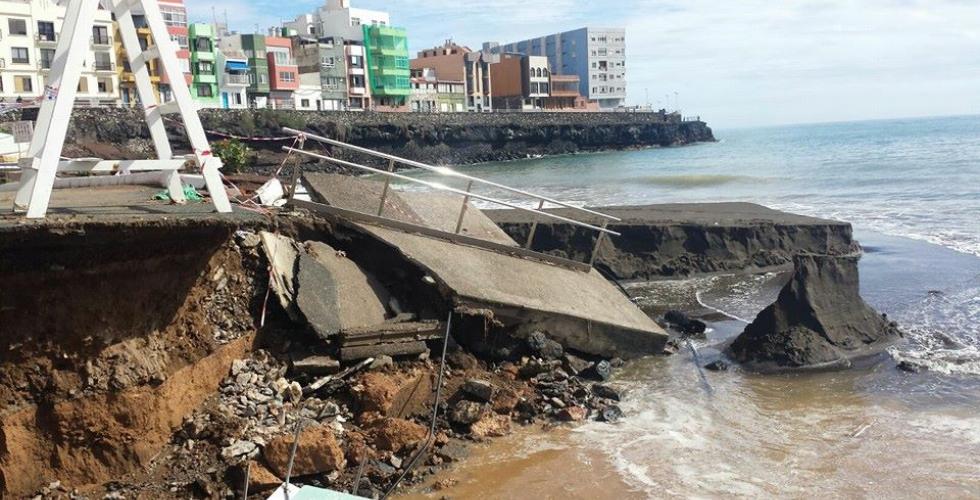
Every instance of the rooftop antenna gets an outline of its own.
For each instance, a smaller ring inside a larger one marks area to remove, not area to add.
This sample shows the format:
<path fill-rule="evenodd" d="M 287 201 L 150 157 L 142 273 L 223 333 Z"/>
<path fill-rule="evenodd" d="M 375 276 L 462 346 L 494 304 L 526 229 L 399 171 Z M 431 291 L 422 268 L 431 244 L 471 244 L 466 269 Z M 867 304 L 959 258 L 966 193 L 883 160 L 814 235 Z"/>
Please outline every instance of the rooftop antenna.
<path fill-rule="evenodd" d="M 94 159 L 60 160 L 78 87 L 81 70 L 90 46 L 95 17 L 101 0 L 69 0 L 48 80 L 41 99 L 36 128 L 26 157 L 19 162 L 22 173 L 14 205 L 15 210 L 25 211 L 28 218 L 42 218 L 46 215 L 58 172 L 115 173 L 121 175 L 71 179 L 82 187 L 125 183 L 165 185 L 172 200 L 179 203 L 185 201 L 179 170 L 189 161 L 200 169 L 216 210 L 223 213 L 231 212 L 231 207 L 220 176 L 221 160 L 212 153 L 182 72 L 174 47 L 156 0 L 106 0 L 119 25 L 118 29 L 135 78 L 137 90 L 157 156 L 155 160 L 106 160 Z M 193 151 L 190 155 L 178 156 L 173 154 L 163 121 L 166 114 L 179 114 Z M 169 83 L 174 100 L 163 103 L 157 102 L 146 63 L 155 59 Z M 145 50 L 141 47 L 133 19 L 134 15 L 143 15 L 156 45 Z M 100 38 L 91 43 L 104 43 Z"/>

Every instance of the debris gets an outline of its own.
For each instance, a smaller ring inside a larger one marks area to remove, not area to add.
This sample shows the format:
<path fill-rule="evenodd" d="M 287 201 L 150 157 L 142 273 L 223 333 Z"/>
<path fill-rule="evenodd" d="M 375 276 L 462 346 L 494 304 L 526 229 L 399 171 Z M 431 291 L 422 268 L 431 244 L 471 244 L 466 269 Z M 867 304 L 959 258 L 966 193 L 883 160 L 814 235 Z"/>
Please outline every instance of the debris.
<path fill-rule="evenodd" d="M 283 199 L 285 192 L 282 183 L 276 178 L 270 179 L 255 191 L 258 196 L 260 203 L 265 206 L 281 206 L 281 203 L 276 203 Z"/>
<path fill-rule="evenodd" d="M 249 458 L 257 454 L 258 447 L 254 442 L 241 440 L 236 440 L 226 447 L 222 449 L 221 456 L 229 460 L 239 459 L 243 457 Z"/>
<path fill-rule="evenodd" d="M 368 358 L 336 375 L 328 375 L 315 381 L 308 386 L 303 388 L 303 393 L 308 394 L 318 390 L 331 381 L 337 379 L 342 379 L 357 371 L 358 371 L 370 365 L 374 361 L 373 358 Z"/>
<path fill-rule="evenodd" d="M 570 353 L 566 352 L 563 357 L 563 365 L 571 374 L 576 375 L 587 370 L 592 367 L 594 363 Z"/>
<path fill-rule="evenodd" d="M 340 362 L 329 356 L 323 355 L 311 355 L 292 359 L 291 368 L 294 373 L 316 376 L 335 374 L 340 371 Z"/>
<path fill-rule="evenodd" d="M 592 385 L 592 392 L 595 396 L 616 401 L 620 401 L 620 395 L 618 391 L 607 385 L 597 383 Z"/>
<path fill-rule="evenodd" d="M 437 321 L 422 321 L 397 323 L 385 322 L 368 326 L 346 329 L 341 334 L 341 360 L 352 360 L 383 354 L 391 356 L 420 354 L 428 351 L 424 340 L 433 340 L 441 338 L 445 325 Z"/>
<path fill-rule="evenodd" d="M 198 202 L 203 201 L 204 198 L 199 194 L 194 186 L 190 185 L 185 185 L 183 189 L 185 200 L 191 202 Z M 153 199 L 164 201 L 172 201 L 170 196 L 168 190 L 163 190 L 153 196 Z"/>
<path fill-rule="evenodd" d="M 546 360 L 555 360 L 562 357 L 564 350 L 561 344 L 548 338 L 543 332 L 535 331 L 528 338 L 527 343 L 532 353 L 537 355 Z"/>
<path fill-rule="evenodd" d="M 464 425 L 469 425 L 475 423 L 483 416 L 484 408 L 482 404 L 473 401 L 465 400 L 460 400 L 452 407 L 449 413 L 449 420 L 455 424 Z"/>
<path fill-rule="evenodd" d="M 683 312 L 675 310 L 670 310 L 665 313 L 664 318 L 665 321 L 680 332 L 685 335 L 703 336 L 706 330 L 706 324 L 702 321 L 693 319 Z"/>
<path fill-rule="evenodd" d="M 394 362 L 392 357 L 385 354 L 381 354 L 375 358 L 369 367 L 370 370 L 378 370 L 386 368 L 393 366 Z"/>
<path fill-rule="evenodd" d="M 490 402 L 493 396 L 494 388 L 492 384 L 484 380 L 473 379 L 469 379 L 462 386 L 461 390 L 468 395 L 473 397 L 482 402 Z"/>
<path fill-rule="evenodd" d="M 365 423 L 365 428 L 373 438 L 374 445 L 380 450 L 398 452 L 410 450 L 426 439 L 427 430 L 424 426 L 408 420 L 391 417 L 380 417 L 372 419 Z"/>
<path fill-rule="evenodd" d="M 711 371 L 725 371 L 729 368 L 729 364 L 725 361 L 720 359 L 711 362 L 705 365 L 704 368 Z"/>
<path fill-rule="evenodd" d="M 425 370 L 393 373 L 369 372 L 360 377 L 358 385 L 354 390 L 356 400 L 362 411 L 375 412 L 385 416 L 398 417 L 405 417 L 425 414 L 430 404 L 431 395 L 433 386 L 430 374 Z"/>
<path fill-rule="evenodd" d="M 497 437 L 503 436 L 509 434 L 511 430 L 511 420 L 509 416 L 492 413 L 481 418 L 470 426 L 470 432 L 473 436 L 478 438 Z"/>
<path fill-rule="evenodd" d="M 342 470 L 346 464 L 343 452 L 332 429 L 324 424 L 308 428 L 300 432 L 292 465 L 292 476 L 300 476 Z M 289 464 L 290 456 L 294 441 L 294 434 L 286 434 L 276 438 L 263 448 L 263 457 L 271 470 L 281 477 L 285 477 Z"/>

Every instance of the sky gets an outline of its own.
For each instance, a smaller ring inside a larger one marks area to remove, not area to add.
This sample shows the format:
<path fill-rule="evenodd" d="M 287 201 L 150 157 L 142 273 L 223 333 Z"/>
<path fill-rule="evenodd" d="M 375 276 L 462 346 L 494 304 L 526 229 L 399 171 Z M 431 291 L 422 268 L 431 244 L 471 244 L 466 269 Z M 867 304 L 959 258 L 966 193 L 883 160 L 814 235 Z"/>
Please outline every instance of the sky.
<path fill-rule="evenodd" d="M 407 28 L 412 52 L 440 44 L 447 38 L 476 49 L 485 41 L 511 42 L 589 25 L 626 27 L 628 104 L 679 107 L 684 115 L 698 115 L 717 128 L 945 115 L 980 114 L 980 0 L 621 0 L 614 2 L 570 0 L 486 0 L 478 3 L 465 0 L 352 0 L 352 6 L 389 11 L 394 25 Z M 212 5 L 221 19 L 226 13 L 231 27 L 243 31 L 262 30 L 320 6 L 323 0 L 186 0 L 191 21 L 211 21 Z"/>

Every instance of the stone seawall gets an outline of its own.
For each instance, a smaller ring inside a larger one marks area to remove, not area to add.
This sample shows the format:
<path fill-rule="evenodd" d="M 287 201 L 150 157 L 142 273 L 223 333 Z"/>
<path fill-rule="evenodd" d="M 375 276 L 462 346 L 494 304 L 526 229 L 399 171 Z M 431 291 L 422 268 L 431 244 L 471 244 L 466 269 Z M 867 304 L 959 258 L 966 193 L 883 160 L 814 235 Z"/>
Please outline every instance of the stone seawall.
<path fill-rule="evenodd" d="M 701 121 L 682 122 L 656 113 L 499 113 L 491 114 L 461 113 L 445 114 L 324 112 L 277 110 L 201 110 L 200 115 L 206 129 L 219 133 L 209 134 L 212 140 L 222 139 L 224 134 L 247 137 L 283 137 L 282 127 L 292 127 L 431 164 L 454 165 L 518 159 L 536 156 L 681 145 L 715 140 L 709 126 Z M 140 110 L 119 108 L 89 108 L 74 110 L 66 148 L 67 156 L 82 156 L 138 158 L 152 154 L 152 144 Z M 255 162 L 257 166 L 277 164 L 282 154 L 280 147 L 291 142 L 286 141 L 249 141 L 249 145 L 256 153 Z M 188 149 L 181 127 L 169 122 L 168 129 L 177 150 Z M 36 109 L 5 116 L 2 120 L 34 119 Z M 337 150 L 335 155 L 341 158 L 351 158 Z"/>

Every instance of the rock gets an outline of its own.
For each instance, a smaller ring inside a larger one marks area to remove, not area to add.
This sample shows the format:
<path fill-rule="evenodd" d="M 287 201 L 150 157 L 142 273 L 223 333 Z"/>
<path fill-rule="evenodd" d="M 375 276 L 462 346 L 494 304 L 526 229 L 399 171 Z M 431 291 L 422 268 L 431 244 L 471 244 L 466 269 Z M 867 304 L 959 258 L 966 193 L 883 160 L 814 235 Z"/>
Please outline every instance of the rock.
<path fill-rule="evenodd" d="M 670 310 L 665 313 L 664 318 L 665 321 L 684 335 L 703 336 L 707 326 L 704 322 L 690 318 L 686 313 L 675 310 Z"/>
<path fill-rule="evenodd" d="M 611 387 L 607 385 L 597 383 L 592 385 L 591 389 L 593 394 L 598 397 L 612 400 L 616 401 L 620 401 L 620 395 L 618 391 Z"/>
<path fill-rule="evenodd" d="M 390 464 L 397 469 L 400 469 L 402 465 L 403 461 L 403 460 L 396 455 L 392 455 L 389 460 Z"/>
<path fill-rule="evenodd" d="M 519 368 L 519 375 L 524 378 L 531 378 L 543 373 L 549 372 L 560 367 L 560 361 L 542 361 L 535 358 L 530 360 Z"/>
<path fill-rule="evenodd" d="M 274 489 L 282 484 L 282 479 L 278 477 L 262 464 L 253 460 L 248 463 L 249 470 L 248 475 L 249 487 L 249 491 L 260 492 Z"/>
<path fill-rule="evenodd" d="M 563 365 L 568 372 L 574 375 L 576 375 L 587 370 L 592 367 L 594 363 L 567 352 L 566 352 L 562 359 Z"/>
<path fill-rule="evenodd" d="M 624 417 L 624 413 L 618 406 L 614 405 L 610 405 L 602 409 L 599 414 L 600 421 L 608 422 L 612 423 L 617 421 Z"/>
<path fill-rule="evenodd" d="M 918 364 L 912 363 L 906 360 L 903 360 L 898 363 L 896 367 L 900 370 L 911 373 L 919 373 L 923 371 L 924 367 Z"/>
<path fill-rule="evenodd" d="M 569 406 L 571 407 L 563 408 L 557 412 L 556 416 L 559 420 L 569 422 L 575 422 L 584 420 L 586 418 L 588 411 L 584 408 L 577 406 Z"/>
<path fill-rule="evenodd" d="M 438 491 L 450 488 L 456 486 L 459 482 L 459 480 L 454 478 L 446 478 L 436 481 L 432 486 L 432 490 Z"/>
<path fill-rule="evenodd" d="M 851 359 L 877 353 L 902 336 L 896 326 L 882 317 L 862 299 L 859 292 L 858 259 L 857 255 L 839 256 L 806 254 L 794 257 L 794 274 L 780 292 L 776 302 L 764 309 L 728 348 L 733 359 L 759 369 L 847 365 Z"/>
<path fill-rule="evenodd" d="M 509 416 L 492 413 L 485 416 L 470 426 L 470 431 L 473 436 L 478 438 L 499 437 L 509 434 L 511 430 L 511 421 Z"/>
<path fill-rule="evenodd" d="M 261 237 L 256 233 L 250 231 L 238 230 L 235 234 L 236 241 L 242 248 L 257 248 L 261 243 Z"/>
<path fill-rule="evenodd" d="M 403 373 L 395 373 L 367 372 L 360 379 L 361 390 L 357 394 L 357 401 L 363 411 L 375 411 L 387 416 L 404 417 L 428 413 L 433 383 L 430 375 L 427 371 L 417 370 Z"/>
<path fill-rule="evenodd" d="M 548 403 L 554 407 L 559 409 L 567 407 L 565 401 L 558 397 L 552 397 L 548 399 Z"/>
<path fill-rule="evenodd" d="M 462 386 L 461 390 L 468 395 L 482 402 L 489 402 L 492 400 L 494 389 L 493 385 L 487 381 L 475 379 L 469 379 Z"/>
<path fill-rule="evenodd" d="M 257 454 L 257 446 L 254 442 L 243 440 L 236 440 L 229 445 L 223 448 L 221 454 L 223 458 L 230 460 L 239 459 L 243 457 L 250 457 Z"/>
<path fill-rule="evenodd" d="M 608 361 L 602 360 L 595 364 L 592 368 L 583 373 L 582 376 L 596 380 L 605 381 L 611 377 L 612 373 L 612 369 L 611 365 Z"/>
<path fill-rule="evenodd" d="M 500 414 L 510 414 L 521 399 L 520 395 L 514 390 L 505 388 L 498 391 L 492 403 L 493 411 Z"/>
<path fill-rule="evenodd" d="M 397 452 L 413 449 L 417 444 L 426 439 L 428 431 L 426 427 L 414 422 L 400 418 L 382 417 L 368 422 L 365 427 L 373 438 L 375 445 L 379 450 Z"/>
<path fill-rule="evenodd" d="M 313 355 L 300 358 L 293 358 L 291 367 L 292 371 L 297 374 L 303 374 L 313 376 L 320 376 L 334 374 L 340 372 L 340 362 L 332 357 L 323 355 Z"/>
<path fill-rule="evenodd" d="M 449 442 L 435 451 L 435 455 L 439 457 L 446 462 L 457 462 L 462 460 L 469 456 L 469 448 L 465 446 L 462 442 L 453 440 Z"/>
<path fill-rule="evenodd" d="M 483 416 L 484 410 L 483 405 L 477 402 L 465 400 L 460 400 L 450 409 L 449 416 L 450 422 L 461 425 L 469 425 L 475 423 Z"/>
<path fill-rule="evenodd" d="M 479 365 L 477 358 L 468 352 L 461 350 L 457 350 L 446 354 L 446 358 L 447 364 L 454 369 L 463 370 L 471 370 L 477 368 Z"/>
<path fill-rule="evenodd" d="M 561 344 L 548 338 L 543 332 L 533 332 L 528 338 L 527 343 L 531 352 L 546 360 L 556 360 L 562 357 L 564 350 Z"/>
<path fill-rule="evenodd" d="M 298 437 L 298 443 L 293 465 L 292 476 L 299 476 L 326 473 L 344 469 L 346 462 L 343 451 L 337 441 L 333 431 L 328 425 L 317 425 L 301 431 Z M 263 450 L 263 458 L 273 472 L 280 477 L 285 477 L 293 441 L 293 434 L 289 433 L 275 438 L 266 445 Z"/>
<path fill-rule="evenodd" d="M 729 364 L 723 360 L 719 359 L 711 362 L 705 365 L 704 368 L 711 371 L 725 371 L 729 368 Z"/>
<path fill-rule="evenodd" d="M 379 370 L 390 367 L 394 365 L 394 361 L 392 357 L 385 354 L 381 354 L 376 356 L 368 368 L 371 370 Z"/>

